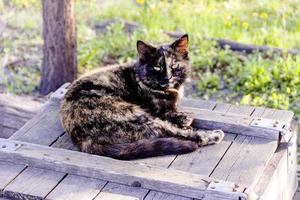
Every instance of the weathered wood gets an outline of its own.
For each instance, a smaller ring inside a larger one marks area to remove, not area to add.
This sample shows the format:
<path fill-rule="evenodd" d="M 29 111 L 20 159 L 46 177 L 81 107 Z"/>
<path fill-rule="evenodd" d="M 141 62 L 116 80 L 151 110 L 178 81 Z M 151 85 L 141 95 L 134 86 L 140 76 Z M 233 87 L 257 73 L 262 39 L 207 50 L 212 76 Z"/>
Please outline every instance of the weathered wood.
<path fill-rule="evenodd" d="M 0 124 L 3 124 L 1 125 L 13 128 L 20 128 L 29 120 L 27 115 L 27 118 L 23 117 L 17 116 L 14 114 L 10 113 L 10 110 L 13 110 L 11 109 L 4 107 L 0 107 L 0 114 L 2 114 Z"/>
<path fill-rule="evenodd" d="M 273 113 L 273 114 L 270 118 L 275 120 L 282 121 L 286 122 L 289 126 L 290 124 L 291 123 L 294 116 L 294 113 L 290 111 L 282 110 L 278 110 L 276 109 Z"/>
<path fill-rule="evenodd" d="M 188 173 L 182 171 L 170 169 L 163 169 L 142 164 L 133 163 L 124 161 L 120 161 L 109 158 L 61 149 L 11 140 L 0 139 L 0 144 L 3 148 L 0 149 L 0 160 L 5 160 L 15 162 L 19 164 L 28 164 L 32 166 L 45 168 L 83 176 L 86 176 L 129 185 L 141 185 L 142 188 L 157 190 L 164 192 L 195 198 L 199 198 L 206 194 L 208 196 L 213 195 L 213 191 L 207 190 L 208 183 L 209 183 L 215 180 L 204 176 Z M 244 188 L 241 185 L 236 192 L 226 192 L 222 193 L 225 197 L 233 199 L 239 199 L 240 196 L 245 197 L 242 192 Z"/>
<path fill-rule="evenodd" d="M 53 101 L 49 101 L 43 108 L 34 118 L 29 121 L 20 129 L 9 138 L 11 139 L 29 142 L 38 144 L 49 145 L 59 137 L 64 132 L 62 127 L 61 125 L 59 113 L 59 102 Z"/>
<path fill-rule="evenodd" d="M 3 138 L 8 138 L 15 132 L 25 124 L 29 119 L 33 117 L 40 108 L 42 103 L 34 100 L 31 98 L 20 96 L 9 94 L 0 94 L 0 137 Z"/>
<path fill-rule="evenodd" d="M 241 184 L 246 186 L 250 186 L 251 184 L 255 184 L 260 176 L 263 170 L 274 153 L 277 147 L 277 141 L 270 140 L 261 138 L 247 136 L 243 136 L 239 135 L 235 140 L 220 162 L 211 175 L 211 177 L 233 182 Z"/>
<path fill-rule="evenodd" d="M 159 167 L 168 168 L 176 157 L 176 155 L 169 155 L 165 156 L 151 157 L 150 158 L 140 159 L 135 160 L 135 162 L 140 163 L 146 164 L 151 166 L 155 166 Z"/>
<path fill-rule="evenodd" d="M 209 176 L 215 167 L 222 158 L 232 143 L 232 142 L 236 136 L 237 135 L 231 134 L 226 134 L 224 139 L 221 143 L 216 146 L 217 145 L 212 145 L 199 148 L 197 151 L 187 154 L 177 156 L 177 157 L 173 162 L 170 167 L 176 169 L 198 174 Z"/>
<path fill-rule="evenodd" d="M 70 136 L 66 133 L 65 133 L 57 139 L 51 146 L 53 147 L 66 149 L 75 151 L 79 151 L 80 150 L 78 146 L 78 145 L 75 144 L 72 140 Z"/>
<path fill-rule="evenodd" d="M 223 114 L 227 113 L 229 109 L 231 106 L 231 104 L 225 103 L 217 103 L 217 104 L 213 109 L 213 111 L 215 111 L 219 113 L 223 113 Z"/>
<path fill-rule="evenodd" d="M 159 192 L 154 191 L 150 191 L 148 195 L 146 196 L 145 200 L 192 200 L 191 198 L 187 198 L 182 196 L 179 196 L 171 194 Z"/>
<path fill-rule="evenodd" d="M 292 133 L 292 137 L 288 143 L 287 154 L 287 177 L 286 175 L 287 188 L 285 194 L 285 198 L 288 199 L 292 199 L 292 198 L 294 194 L 297 189 L 298 185 L 297 174 L 297 141 L 298 127 L 298 123 L 295 121 L 294 120 L 291 127 Z"/>
<path fill-rule="evenodd" d="M 199 109 L 187 107 L 181 107 L 181 110 L 184 111 L 193 113 L 194 120 L 192 125 L 197 128 L 204 129 L 220 129 L 225 132 L 238 134 L 245 135 L 254 136 L 276 140 L 280 139 L 279 138 L 280 131 L 268 129 L 252 126 L 250 124 L 253 119 L 247 116 L 241 117 L 240 115 L 230 114 L 225 114 Z"/>
<path fill-rule="evenodd" d="M 43 169 L 31 167 L 28 167 L 5 188 L 3 193 L 4 197 L 15 199 L 43 199 L 59 182 L 64 176 L 64 173 Z"/>
<path fill-rule="evenodd" d="M 251 117 L 256 118 L 260 118 L 263 114 L 266 108 L 264 107 L 256 107 L 252 113 L 251 112 Z"/>
<path fill-rule="evenodd" d="M 264 200 L 272 199 L 273 200 L 282 200 L 283 198 L 283 193 L 286 188 L 285 187 L 285 178 L 287 174 L 287 155 L 286 146 L 282 143 L 278 148 L 276 152 L 264 170 L 259 180 L 255 186 L 253 185 L 249 186 L 249 191 L 246 192 L 252 193 Z"/>
<path fill-rule="evenodd" d="M 95 200 L 112 200 L 110 199 L 119 200 L 131 200 L 144 199 L 149 190 L 137 187 L 132 187 L 120 184 L 109 182 L 101 191 L 97 197 L 96 196 Z"/>
<path fill-rule="evenodd" d="M 1 125 L 0 126 L 0 138 L 8 138 L 15 133 L 18 129 L 8 127 Z"/>
<path fill-rule="evenodd" d="M 253 111 L 254 111 L 254 107 L 250 106 L 242 105 L 231 105 L 231 106 L 227 112 L 232 114 L 236 114 L 242 116 L 250 116 Z"/>
<path fill-rule="evenodd" d="M 30 118 L 34 116 L 40 109 L 43 103 L 43 100 L 39 101 L 33 100 L 32 97 L 20 96 L 15 95 L 11 94 L 0 94 L 0 107 L 4 107 L 9 110 L 10 113 L 23 116 L 23 117 L 27 117 L 26 116 Z"/>
<path fill-rule="evenodd" d="M 16 177 L 24 170 L 26 166 L 24 165 L 20 165 L 12 163 L 5 161 L 0 161 L 0 191 L 4 189 L 6 186 L 7 185 Z"/>
<path fill-rule="evenodd" d="M 71 84 L 69 83 L 64 83 L 63 85 L 50 95 L 50 99 L 56 101 L 54 100 L 58 101 L 62 101 L 61 100 L 64 96 L 66 93 L 68 89 Z"/>
<path fill-rule="evenodd" d="M 181 106 L 188 107 L 192 107 L 200 109 L 211 110 L 215 107 L 217 103 L 213 101 L 207 101 L 199 99 L 186 98 L 182 98 L 180 104 Z"/>
<path fill-rule="evenodd" d="M 104 187 L 107 182 L 102 180 L 84 177 L 73 175 L 68 175 L 68 176 L 64 178 L 54 190 L 50 192 L 51 193 L 47 195 L 46 199 L 57 200 L 91 200 L 95 198 L 103 187 Z"/>

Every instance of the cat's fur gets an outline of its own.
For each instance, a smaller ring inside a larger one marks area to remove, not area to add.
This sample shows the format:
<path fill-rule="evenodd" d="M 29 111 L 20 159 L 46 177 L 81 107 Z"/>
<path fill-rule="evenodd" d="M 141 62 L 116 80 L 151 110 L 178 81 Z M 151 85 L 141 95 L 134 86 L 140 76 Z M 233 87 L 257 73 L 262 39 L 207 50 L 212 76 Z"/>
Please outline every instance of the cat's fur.
<path fill-rule="evenodd" d="M 136 42 L 139 55 L 139 61 L 132 65 L 125 65 L 102 68 L 98 71 L 82 77 L 71 85 L 62 102 L 60 115 L 64 129 L 79 146 L 81 151 L 125 160 L 171 154 L 180 154 L 193 151 L 201 146 L 220 142 L 225 134 L 221 131 L 194 131 L 190 126 L 192 119 L 185 113 L 177 112 L 177 104 L 179 100 L 179 92 L 189 73 L 190 69 L 188 55 L 188 36 L 184 35 L 170 45 L 155 47 L 140 41 Z"/>

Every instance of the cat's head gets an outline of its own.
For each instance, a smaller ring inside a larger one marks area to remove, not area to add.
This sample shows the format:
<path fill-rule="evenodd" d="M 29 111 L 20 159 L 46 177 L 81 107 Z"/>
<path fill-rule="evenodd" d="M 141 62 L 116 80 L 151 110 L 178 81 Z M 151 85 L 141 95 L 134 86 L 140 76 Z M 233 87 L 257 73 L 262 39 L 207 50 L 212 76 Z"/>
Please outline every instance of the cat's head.
<path fill-rule="evenodd" d="M 160 90 L 164 91 L 173 88 L 178 89 L 184 82 L 188 76 L 190 70 L 188 54 L 188 35 L 186 34 L 176 40 L 172 43 L 168 45 L 154 46 L 146 43 L 142 41 L 137 41 L 137 49 L 139 56 L 139 61 L 135 69 L 140 81 L 148 87 L 155 90 Z"/>

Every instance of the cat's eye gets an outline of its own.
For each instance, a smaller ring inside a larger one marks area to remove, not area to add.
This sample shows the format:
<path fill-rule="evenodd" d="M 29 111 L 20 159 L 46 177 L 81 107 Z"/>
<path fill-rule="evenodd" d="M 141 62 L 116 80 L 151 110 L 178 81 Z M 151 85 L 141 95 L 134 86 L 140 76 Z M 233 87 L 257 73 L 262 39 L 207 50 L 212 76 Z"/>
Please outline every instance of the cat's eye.
<path fill-rule="evenodd" d="M 174 69 L 179 68 L 179 64 L 175 64 L 177 65 L 172 65 L 171 68 Z"/>
<path fill-rule="evenodd" d="M 154 69 L 156 71 L 160 71 L 161 70 L 160 67 L 155 66 Z"/>

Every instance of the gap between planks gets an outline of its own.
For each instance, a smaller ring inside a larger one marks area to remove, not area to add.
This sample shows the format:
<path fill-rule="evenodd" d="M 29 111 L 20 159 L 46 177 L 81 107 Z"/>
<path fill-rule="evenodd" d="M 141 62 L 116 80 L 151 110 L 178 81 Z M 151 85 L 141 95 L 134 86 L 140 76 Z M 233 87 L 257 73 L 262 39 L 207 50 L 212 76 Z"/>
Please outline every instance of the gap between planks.
<path fill-rule="evenodd" d="M 35 167 L 41 167 L 49 169 L 77 175 L 98 178 L 123 184 L 130 185 L 138 183 L 141 187 L 179 195 L 183 195 L 192 198 L 201 198 L 205 195 L 214 195 L 214 192 L 207 190 L 208 183 L 216 180 L 214 179 L 199 175 L 176 170 L 158 168 L 136 163 L 124 162 L 120 165 L 120 161 L 108 158 L 77 152 L 38 145 L 16 141 L 0 139 L 1 146 L 7 146 L 4 148 L 0 149 L 0 156 L 1 160 L 10 160 L 24 164 L 29 164 Z M 238 192 L 223 192 L 222 194 L 233 199 L 237 199 L 241 196 L 246 196 L 241 191 L 245 190 L 242 186 L 238 188 Z"/>

